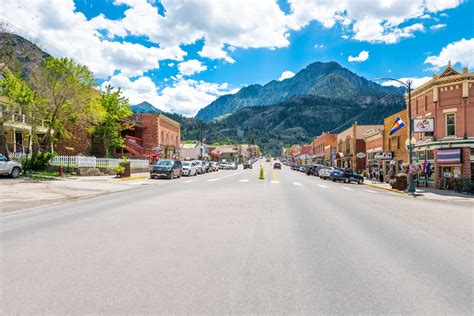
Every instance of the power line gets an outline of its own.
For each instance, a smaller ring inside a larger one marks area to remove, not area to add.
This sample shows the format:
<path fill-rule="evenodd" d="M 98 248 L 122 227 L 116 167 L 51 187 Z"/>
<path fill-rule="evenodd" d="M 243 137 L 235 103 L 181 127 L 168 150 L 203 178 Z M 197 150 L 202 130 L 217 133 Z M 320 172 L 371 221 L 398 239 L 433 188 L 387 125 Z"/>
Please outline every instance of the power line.
<path fill-rule="evenodd" d="M 353 121 L 361 116 L 366 113 L 366 112 L 374 109 L 380 105 L 381 104 L 377 103 L 372 106 L 366 109 L 353 117 L 337 127 L 329 131 L 328 133 L 331 133 L 345 126 L 349 123 L 353 122 Z M 379 102 L 388 97 L 393 95 L 402 88 L 404 87 L 400 86 L 393 91 L 385 95 L 378 100 L 377 101 Z"/>

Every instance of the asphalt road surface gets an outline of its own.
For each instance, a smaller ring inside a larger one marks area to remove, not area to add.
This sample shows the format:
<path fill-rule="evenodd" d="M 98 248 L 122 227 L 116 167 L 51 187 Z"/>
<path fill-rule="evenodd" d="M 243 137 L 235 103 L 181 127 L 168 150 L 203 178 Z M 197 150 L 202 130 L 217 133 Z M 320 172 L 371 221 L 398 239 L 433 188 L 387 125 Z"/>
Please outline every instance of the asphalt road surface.
<path fill-rule="evenodd" d="M 284 168 L 273 172 L 269 163 L 263 162 L 266 170 L 265 180 L 258 180 L 258 162 L 253 170 L 222 171 L 201 176 L 174 180 L 143 180 L 133 190 L 7 215 L 0 218 L 2 299 L 0 303 L 1 314 L 64 313 L 220 314 L 227 313 L 245 314 L 384 313 L 473 314 L 473 278 L 472 243 L 473 205 L 423 200 L 362 185 L 329 182 Z"/>

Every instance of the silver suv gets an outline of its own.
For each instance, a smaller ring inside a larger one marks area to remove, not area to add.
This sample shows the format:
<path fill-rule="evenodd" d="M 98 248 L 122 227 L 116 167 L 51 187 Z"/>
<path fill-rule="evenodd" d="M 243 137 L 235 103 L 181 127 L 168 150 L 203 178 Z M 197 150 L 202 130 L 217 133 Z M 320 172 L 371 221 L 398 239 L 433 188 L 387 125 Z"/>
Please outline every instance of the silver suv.
<path fill-rule="evenodd" d="M 20 175 L 21 171 L 21 164 L 15 161 L 9 160 L 4 156 L 5 155 L 0 154 L 0 175 L 8 175 L 12 177 L 12 178 L 16 178 Z"/>

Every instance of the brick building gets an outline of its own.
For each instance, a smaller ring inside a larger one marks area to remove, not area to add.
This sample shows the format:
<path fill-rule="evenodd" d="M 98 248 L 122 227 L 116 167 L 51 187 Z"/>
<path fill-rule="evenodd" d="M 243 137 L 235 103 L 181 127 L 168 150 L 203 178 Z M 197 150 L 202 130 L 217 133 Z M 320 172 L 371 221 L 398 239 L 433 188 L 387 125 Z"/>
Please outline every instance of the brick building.
<path fill-rule="evenodd" d="M 408 162 L 408 158 L 406 140 L 408 137 L 408 127 L 407 110 L 403 110 L 384 119 L 384 128 L 383 157 L 386 159 L 382 159 L 383 167 L 383 171 L 386 176 L 392 171 L 395 175 L 402 171 L 402 164 Z M 390 135 L 390 131 L 395 122 L 399 117 L 407 125 Z"/>
<path fill-rule="evenodd" d="M 342 132 L 337 135 L 337 144 L 336 165 L 337 167 L 350 168 L 358 172 L 364 171 L 366 168 L 366 157 L 365 159 L 366 145 L 363 136 L 366 131 L 370 129 L 377 129 L 381 130 L 384 126 L 380 125 L 361 125 L 353 124 L 351 127 Z"/>
<path fill-rule="evenodd" d="M 313 153 L 316 162 L 323 165 L 332 166 L 334 162 L 335 157 L 335 153 L 337 141 L 337 135 L 335 134 L 323 133 L 323 134 L 314 138 L 312 143 Z"/>
<path fill-rule="evenodd" d="M 131 121 L 134 125 L 133 129 L 125 131 L 121 134 L 126 138 L 125 151 L 135 156 L 146 156 L 153 152 L 159 153 L 160 158 L 169 159 L 174 157 L 179 158 L 180 146 L 180 124 L 168 117 L 162 114 L 152 113 L 138 113 L 131 116 Z"/>
<path fill-rule="evenodd" d="M 425 118 L 434 120 L 434 133 L 415 133 L 416 144 L 414 146 L 414 160 L 422 164 L 426 161 L 431 163 L 431 170 L 427 178 L 427 186 L 438 187 L 441 178 L 448 188 L 452 186 L 452 182 L 457 179 L 474 179 L 474 74 L 465 67 L 461 73 L 455 70 L 449 63 L 440 75 L 433 75 L 433 79 L 412 91 L 411 114 L 413 118 Z"/>
<path fill-rule="evenodd" d="M 375 173 L 377 176 L 382 168 L 382 161 L 381 159 L 383 151 L 384 134 L 384 130 L 379 128 L 372 128 L 365 130 L 362 136 L 365 142 L 365 151 L 366 167 L 365 169 L 367 174 L 370 175 Z"/>

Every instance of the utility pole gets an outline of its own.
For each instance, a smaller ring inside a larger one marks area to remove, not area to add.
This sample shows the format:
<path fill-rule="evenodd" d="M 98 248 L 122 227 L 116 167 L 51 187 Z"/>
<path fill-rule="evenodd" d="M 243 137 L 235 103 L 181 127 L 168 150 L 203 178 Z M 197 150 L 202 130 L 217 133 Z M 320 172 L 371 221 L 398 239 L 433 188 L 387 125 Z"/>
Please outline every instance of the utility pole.
<path fill-rule="evenodd" d="M 203 158 L 203 135 L 202 122 L 200 122 L 200 160 L 204 159 Z"/>

